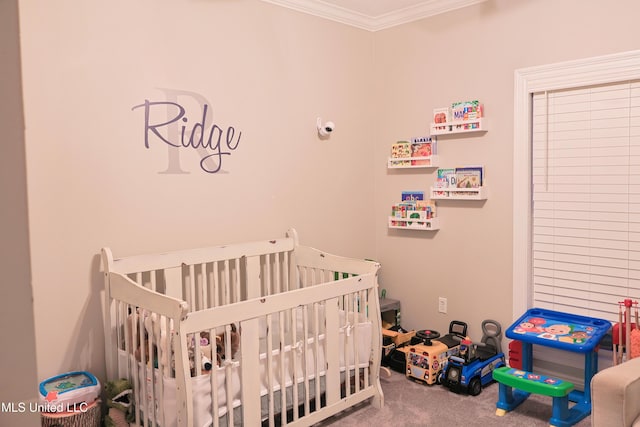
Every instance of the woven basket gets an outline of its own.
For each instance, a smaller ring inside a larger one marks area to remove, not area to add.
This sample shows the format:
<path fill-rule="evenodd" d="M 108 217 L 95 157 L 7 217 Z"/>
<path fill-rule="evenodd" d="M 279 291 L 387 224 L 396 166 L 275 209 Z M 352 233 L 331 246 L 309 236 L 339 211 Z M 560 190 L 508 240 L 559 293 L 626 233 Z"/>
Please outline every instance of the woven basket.
<path fill-rule="evenodd" d="M 81 411 L 73 412 L 63 412 L 57 413 L 51 412 L 45 412 L 41 413 L 41 423 L 42 427 L 100 427 L 101 417 L 101 407 L 100 400 L 96 400 Z"/>

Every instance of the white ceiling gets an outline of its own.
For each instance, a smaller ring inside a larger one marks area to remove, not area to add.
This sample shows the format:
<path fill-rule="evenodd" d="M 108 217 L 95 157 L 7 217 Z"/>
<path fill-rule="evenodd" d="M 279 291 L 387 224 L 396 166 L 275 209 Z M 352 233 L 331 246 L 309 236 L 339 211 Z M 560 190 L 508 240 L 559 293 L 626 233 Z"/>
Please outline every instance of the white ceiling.
<path fill-rule="evenodd" d="M 262 0 L 264 1 L 346 24 L 371 31 L 376 31 L 435 15 L 485 1 L 487 0 Z"/>

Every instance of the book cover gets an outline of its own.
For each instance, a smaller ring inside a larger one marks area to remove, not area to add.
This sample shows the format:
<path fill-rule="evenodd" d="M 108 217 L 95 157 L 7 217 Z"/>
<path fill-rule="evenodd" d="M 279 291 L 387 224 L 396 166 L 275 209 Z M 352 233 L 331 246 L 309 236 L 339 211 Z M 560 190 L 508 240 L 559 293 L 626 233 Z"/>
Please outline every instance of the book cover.
<path fill-rule="evenodd" d="M 441 188 L 456 187 L 456 169 L 452 168 L 441 168 L 437 170 L 437 174 L 436 181 L 434 187 Z"/>
<path fill-rule="evenodd" d="M 435 137 L 427 136 L 422 136 L 418 137 L 415 137 L 411 138 L 411 143 L 413 144 L 418 143 L 433 142 L 435 139 Z"/>
<path fill-rule="evenodd" d="M 427 219 L 431 219 L 435 217 L 436 215 L 436 205 L 435 201 L 430 199 L 425 199 L 427 200 L 417 201 L 416 204 L 416 208 L 421 211 L 425 211 L 425 218 Z"/>
<path fill-rule="evenodd" d="M 412 157 L 431 157 L 433 153 L 432 148 L 432 142 L 417 142 L 411 144 Z M 413 160 L 412 158 L 411 163 L 413 165 L 431 165 L 431 159 L 423 159 Z"/>
<path fill-rule="evenodd" d="M 402 191 L 402 196 L 401 200 L 404 202 L 411 202 L 420 201 L 424 200 L 424 192 L 422 191 Z"/>
<path fill-rule="evenodd" d="M 483 167 L 479 166 L 473 166 L 471 167 L 466 167 L 456 168 L 456 173 L 457 188 L 478 188 L 482 187 L 484 178 L 484 172 Z"/>
<path fill-rule="evenodd" d="M 483 113 L 483 109 L 482 105 L 478 100 L 469 101 L 457 102 L 453 103 L 451 107 L 451 113 L 452 121 L 461 121 L 477 119 L 482 117 Z"/>
<path fill-rule="evenodd" d="M 433 113 L 433 118 L 432 122 L 434 123 L 436 129 L 443 130 L 447 127 L 443 125 L 450 121 L 450 117 L 451 113 L 450 109 L 447 106 L 442 108 L 434 108 Z M 443 126 L 437 126 L 442 125 Z"/>
<path fill-rule="evenodd" d="M 407 159 L 405 160 L 399 160 L 393 163 L 396 165 L 411 165 L 411 143 L 407 141 L 399 141 L 394 144 L 392 144 L 391 150 L 391 158 Z"/>

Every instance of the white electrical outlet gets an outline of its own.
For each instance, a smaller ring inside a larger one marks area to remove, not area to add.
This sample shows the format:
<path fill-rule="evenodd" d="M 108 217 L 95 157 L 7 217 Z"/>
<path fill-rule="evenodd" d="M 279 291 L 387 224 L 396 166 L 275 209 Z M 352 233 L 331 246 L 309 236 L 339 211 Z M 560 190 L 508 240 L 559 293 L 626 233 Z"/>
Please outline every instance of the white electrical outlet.
<path fill-rule="evenodd" d="M 439 297 L 438 302 L 438 309 L 439 313 L 447 313 L 447 298 L 443 297 Z"/>

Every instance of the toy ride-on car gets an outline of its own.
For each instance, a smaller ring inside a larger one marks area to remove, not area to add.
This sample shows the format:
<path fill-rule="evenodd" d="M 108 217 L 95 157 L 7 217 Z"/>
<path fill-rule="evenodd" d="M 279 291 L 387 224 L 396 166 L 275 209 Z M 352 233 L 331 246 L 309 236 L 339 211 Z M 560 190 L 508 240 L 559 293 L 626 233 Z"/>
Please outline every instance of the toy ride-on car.
<path fill-rule="evenodd" d="M 479 395 L 484 387 L 493 381 L 492 373 L 494 369 L 505 365 L 505 354 L 500 351 L 501 347 L 500 333 L 502 328 L 498 322 L 490 320 L 486 320 L 482 322 L 483 336 L 481 343 L 474 343 L 467 339 L 461 341 L 459 354 L 450 356 L 441 376 L 441 384 L 456 393 L 465 392 L 473 396 Z"/>
<path fill-rule="evenodd" d="M 466 331 L 467 327 L 466 323 L 458 321 L 451 321 L 449 328 L 449 333 L 441 337 L 437 331 L 427 330 L 419 330 L 411 340 L 406 356 L 406 375 L 408 379 L 419 381 L 428 385 L 438 384 L 441 377 L 442 370 L 450 356 L 458 354 L 460 346 L 461 340 L 466 338 Z"/>

